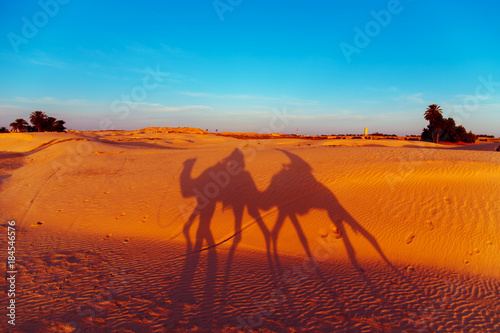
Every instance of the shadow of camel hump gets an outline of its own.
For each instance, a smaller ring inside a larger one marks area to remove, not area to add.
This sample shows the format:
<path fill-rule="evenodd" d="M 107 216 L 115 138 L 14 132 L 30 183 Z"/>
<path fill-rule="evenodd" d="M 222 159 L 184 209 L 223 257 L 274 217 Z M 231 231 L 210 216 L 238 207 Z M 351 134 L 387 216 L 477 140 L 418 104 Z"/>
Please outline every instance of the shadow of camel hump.
<path fill-rule="evenodd" d="M 278 212 L 278 216 L 275 224 L 271 232 L 271 246 L 276 265 L 279 265 L 278 250 L 277 252 L 278 237 L 286 218 L 290 219 L 296 231 L 303 248 L 307 255 L 313 258 L 306 238 L 297 216 L 306 214 L 312 209 L 325 210 L 328 214 L 329 218 L 338 230 L 338 234 L 343 240 L 347 253 L 352 264 L 356 269 L 361 270 L 357 259 L 355 250 L 345 231 L 345 225 L 349 226 L 355 233 L 359 233 L 367 240 L 380 256 L 391 268 L 395 269 L 383 252 L 375 237 L 365 229 L 344 209 L 335 196 L 326 186 L 317 181 L 312 172 L 311 166 L 300 157 L 286 150 L 277 149 L 288 157 L 290 163 L 284 164 L 281 170 L 272 177 L 269 187 L 262 194 L 261 207 L 267 211 L 276 205 Z"/>

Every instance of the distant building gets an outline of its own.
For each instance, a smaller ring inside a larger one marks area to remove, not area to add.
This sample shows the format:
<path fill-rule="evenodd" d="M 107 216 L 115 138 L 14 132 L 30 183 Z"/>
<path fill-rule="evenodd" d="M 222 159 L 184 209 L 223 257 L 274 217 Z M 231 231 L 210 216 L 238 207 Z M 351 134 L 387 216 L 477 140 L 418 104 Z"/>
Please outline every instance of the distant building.
<path fill-rule="evenodd" d="M 368 134 L 368 129 L 366 126 L 364 129 L 364 136 L 367 136 Z"/>

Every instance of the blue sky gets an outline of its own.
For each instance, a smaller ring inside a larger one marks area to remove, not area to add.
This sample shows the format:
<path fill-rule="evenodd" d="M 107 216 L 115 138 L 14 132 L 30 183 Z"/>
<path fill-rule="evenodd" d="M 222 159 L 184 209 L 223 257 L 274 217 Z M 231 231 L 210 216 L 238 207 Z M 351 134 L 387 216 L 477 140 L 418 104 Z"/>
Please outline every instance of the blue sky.
<path fill-rule="evenodd" d="M 491 0 L 443 2 L 418 0 L 362 1 L 342 2 L 322 0 L 302 1 L 223 0 L 147 1 L 142 2 L 55 0 L 25 2 L 0 0 L 0 126 L 6 126 L 16 118 L 27 118 L 31 111 L 40 110 L 67 121 L 67 128 L 80 130 L 117 129 L 135 129 L 151 126 L 190 126 L 213 130 L 262 132 L 270 128 L 276 113 L 281 114 L 280 132 L 310 134 L 361 133 L 366 126 L 372 132 L 419 134 L 426 124 L 423 114 L 428 104 L 436 103 L 442 106 L 444 113 L 473 132 L 500 135 L 500 27 L 498 23 L 499 3 Z"/>

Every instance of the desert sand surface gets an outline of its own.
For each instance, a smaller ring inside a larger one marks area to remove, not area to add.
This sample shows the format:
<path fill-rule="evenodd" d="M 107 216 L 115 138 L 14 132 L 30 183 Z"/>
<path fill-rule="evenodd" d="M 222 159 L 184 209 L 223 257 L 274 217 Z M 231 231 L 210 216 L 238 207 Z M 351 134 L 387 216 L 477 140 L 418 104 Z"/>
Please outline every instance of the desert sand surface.
<path fill-rule="evenodd" d="M 241 140 L 194 130 L 189 133 L 170 133 L 151 129 L 134 131 L 50 133 L 13 133 L 0 135 L 0 211 L 2 261 L 6 258 L 8 221 L 16 221 L 16 332 L 337 332 L 500 332 L 500 209 L 497 198 L 500 192 L 500 153 L 494 151 L 499 144 L 452 146 L 421 142 L 385 140 L 307 140 L 303 139 Z M 1 332 L 10 329 L 5 319 L 6 300 L 2 299 Z"/>

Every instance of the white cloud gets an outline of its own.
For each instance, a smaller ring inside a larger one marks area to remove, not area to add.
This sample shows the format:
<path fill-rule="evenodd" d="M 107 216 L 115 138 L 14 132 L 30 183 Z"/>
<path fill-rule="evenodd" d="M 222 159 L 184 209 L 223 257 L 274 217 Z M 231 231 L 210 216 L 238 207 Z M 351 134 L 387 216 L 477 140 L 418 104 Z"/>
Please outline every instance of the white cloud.
<path fill-rule="evenodd" d="M 170 106 L 157 103 L 152 103 L 140 102 L 136 103 L 130 102 L 125 102 L 131 109 L 136 110 L 142 112 L 182 112 L 205 111 L 209 111 L 214 109 L 210 106 L 202 105 L 196 105 L 174 106 Z"/>
<path fill-rule="evenodd" d="M 390 87 L 384 88 L 380 88 L 368 87 L 365 89 L 369 91 L 382 92 L 397 92 L 399 90 L 398 87 L 392 86 Z"/>
<path fill-rule="evenodd" d="M 256 95 L 238 94 L 217 94 L 201 92 L 187 92 L 183 91 L 178 94 L 194 97 L 212 98 L 223 99 L 238 99 L 259 100 L 280 100 L 279 98 L 275 98 Z"/>
<path fill-rule="evenodd" d="M 174 57 L 181 58 L 190 58 L 194 57 L 194 54 L 188 51 L 182 49 L 178 47 L 176 47 L 162 43 L 153 48 L 153 47 L 146 46 L 140 43 L 132 43 L 124 47 L 135 53 L 158 56 L 167 54 Z"/>
<path fill-rule="evenodd" d="M 52 97 L 44 97 L 36 99 L 32 99 L 21 97 L 15 97 L 14 102 L 25 103 L 29 104 L 52 105 L 75 106 L 82 106 L 86 104 L 85 100 L 74 99 L 65 101 Z"/>
<path fill-rule="evenodd" d="M 426 103 L 422 98 L 423 94 L 421 93 L 414 93 L 416 94 L 407 95 L 403 95 L 397 98 L 396 99 L 396 100 L 400 100 L 418 104 L 426 104 Z"/>
<path fill-rule="evenodd" d="M 477 100 L 476 99 L 480 101 L 488 100 L 492 99 L 492 96 L 490 95 L 470 95 L 464 94 L 466 95 L 456 95 L 456 98 L 461 101 L 464 102 L 466 102 L 470 100 L 473 101 Z"/>
<path fill-rule="evenodd" d="M 176 57 L 185 58 L 193 57 L 193 54 L 190 53 L 177 47 L 173 47 L 163 43 L 161 44 L 162 48 L 161 51 L 167 52 L 169 54 Z"/>
<path fill-rule="evenodd" d="M 194 92 L 182 91 L 177 94 L 193 97 L 207 98 L 222 99 L 235 99 L 239 100 L 262 101 L 275 101 L 292 106 L 315 106 L 319 105 L 319 102 L 314 100 L 307 100 L 291 97 L 272 97 L 259 95 L 239 94 L 217 94 L 202 92 Z"/>
<path fill-rule="evenodd" d="M 30 110 L 32 110 L 27 108 L 15 105 L 10 105 L 4 104 L 6 105 L 0 105 L 0 115 L 6 115 L 17 114 L 20 112 L 25 112 Z"/>
<path fill-rule="evenodd" d="M 50 67 L 54 68 L 63 69 L 69 68 L 69 65 L 66 63 L 60 61 L 48 59 L 41 60 L 35 59 L 29 59 L 29 62 L 33 64 L 38 65 Z"/>

